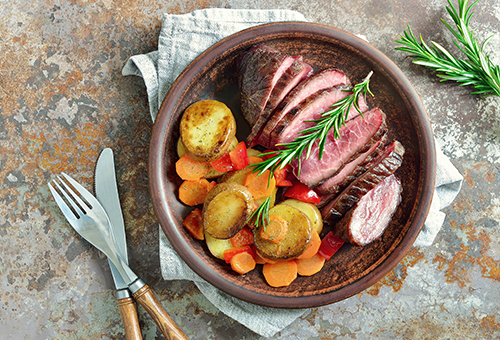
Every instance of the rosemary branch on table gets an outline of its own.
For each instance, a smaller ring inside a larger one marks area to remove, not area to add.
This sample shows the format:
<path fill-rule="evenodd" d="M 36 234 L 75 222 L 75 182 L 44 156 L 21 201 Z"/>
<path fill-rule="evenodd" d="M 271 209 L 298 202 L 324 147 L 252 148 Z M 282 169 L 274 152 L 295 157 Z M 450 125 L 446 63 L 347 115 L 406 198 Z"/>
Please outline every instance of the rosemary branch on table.
<path fill-rule="evenodd" d="M 458 0 L 458 10 L 452 5 L 451 0 L 448 0 L 449 7 L 446 8 L 456 26 L 456 30 L 442 18 L 441 20 L 454 36 L 457 40 L 453 42 L 468 59 L 459 59 L 455 57 L 441 45 L 436 42 L 432 41 L 430 46 L 425 43 L 421 35 L 419 40 L 416 39 L 409 25 L 408 26 L 408 31 L 404 31 L 404 35 L 401 35 L 401 40 L 396 40 L 396 42 L 406 46 L 404 47 L 396 47 L 396 49 L 410 53 L 410 57 L 415 59 L 413 63 L 429 68 L 437 72 L 437 76 L 441 78 L 441 81 L 454 81 L 459 83 L 463 86 L 471 86 L 476 89 L 471 94 L 478 94 L 482 96 L 488 96 L 493 95 L 500 96 L 500 67 L 492 62 L 488 55 L 483 52 L 486 45 L 492 37 L 487 38 L 481 46 L 474 37 L 473 31 L 470 29 L 469 22 L 473 14 L 470 9 L 480 0 L 477 0 L 469 6 L 469 0 Z"/>
<path fill-rule="evenodd" d="M 373 72 L 372 70 L 361 83 L 356 84 L 351 90 L 344 90 L 353 92 L 332 105 L 330 110 L 322 113 L 321 118 L 310 121 L 317 123 L 313 126 L 301 131 L 294 141 L 277 145 L 281 146 L 280 150 L 261 154 L 262 156 L 267 155 L 273 155 L 260 163 L 253 164 L 254 172 L 259 172 L 259 175 L 263 174 L 266 170 L 270 170 L 270 178 L 273 176 L 276 169 L 280 169 L 295 159 L 299 159 L 299 174 L 300 172 L 300 164 L 303 152 L 306 152 L 306 159 L 310 157 L 312 148 L 317 140 L 319 141 L 319 159 L 321 159 L 323 154 L 325 145 L 329 131 L 333 128 L 334 138 L 340 138 L 339 129 L 345 124 L 350 110 L 353 106 L 362 114 L 358 104 L 360 95 L 365 95 L 368 93 L 373 96 L 369 88 L 369 82 Z"/>

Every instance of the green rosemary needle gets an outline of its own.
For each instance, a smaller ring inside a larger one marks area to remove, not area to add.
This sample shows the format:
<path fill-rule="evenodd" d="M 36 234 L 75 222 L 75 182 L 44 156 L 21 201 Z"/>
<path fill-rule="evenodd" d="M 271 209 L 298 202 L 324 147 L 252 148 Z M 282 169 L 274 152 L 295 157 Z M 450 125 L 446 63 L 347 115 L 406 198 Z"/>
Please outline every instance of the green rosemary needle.
<path fill-rule="evenodd" d="M 476 89 L 471 94 L 478 94 L 484 96 L 495 95 L 500 96 L 500 69 L 498 65 L 494 65 L 488 56 L 484 52 L 484 48 L 492 36 L 486 39 L 482 45 L 479 45 L 472 32 L 469 26 L 469 22 L 472 16 L 471 8 L 480 0 L 476 1 L 469 6 L 469 0 L 458 0 L 458 10 L 452 5 L 451 0 L 448 0 L 449 7 L 446 8 L 454 23 L 457 29 L 453 29 L 444 19 L 440 19 L 454 36 L 457 40 L 453 42 L 468 59 L 460 59 L 456 58 L 441 45 L 433 41 L 430 46 L 424 42 L 421 34 L 417 40 L 408 24 L 408 31 L 404 31 L 404 35 L 401 35 L 401 40 L 396 40 L 396 42 L 406 46 L 395 49 L 410 53 L 410 57 L 415 59 L 413 63 L 429 68 L 437 72 L 437 76 L 441 78 L 441 81 L 454 81 L 458 83 L 462 86 L 471 86 Z"/>
<path fill-rule="evenodd" d="M 300 132 L 300 135 L 295 138 L 295 140 L 289 143 L 277 144 L 283 147 L 280 150 L 261 154 L 264 155 L 273 155 L 261 163 L 253 164 L 254 172 L 259 172 L 259 176 L 267 170 L 271 170 L 269 176 L 273 176 L 276 169 L 281 168 L 295 159 L 299 159 L 299 174 L 300 172 L 300 164 L 303 152 L 306 152 L 306 159 L 310 157 L 311 151 L 317 139 L 318 140 L 319 152 L 319 159 L 321 159 L 323 154 L 325 145 L 329 131 L 333 128 L 333 134 L 334 138 L 340 138 L 339 129 L 345 124 L 350 110 L 353 106 L 361 113 L 358 102 L 360 95 L 364 96 L 368 93 L 373 96 L 369 88 L 369 82 L 373 72 L 372 70 L 363 81 L 357 84 L 350 90 L 344 90 L 353 92 L 346 97 L 333 104 L 331 109 L 323 113 L 321 118 L 311 121 L 317 124 Z"/>
<path fill-rule="evenodd" d="M 269 212 L 271 204 L 272 196 L 271 194 L 271 196 L 267 197 L 252 214 L 247 220 L 246 223 L 253 224 L 255 228 L 261 225 L 263 226 L 264 230 L 269 223 Z"/>

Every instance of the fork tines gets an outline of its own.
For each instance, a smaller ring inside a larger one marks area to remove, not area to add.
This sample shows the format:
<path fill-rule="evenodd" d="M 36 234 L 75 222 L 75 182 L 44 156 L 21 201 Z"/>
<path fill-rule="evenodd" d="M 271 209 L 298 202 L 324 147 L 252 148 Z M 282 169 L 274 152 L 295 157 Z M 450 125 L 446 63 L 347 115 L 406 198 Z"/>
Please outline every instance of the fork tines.
<path fill-rule="evenodd" d="M 78 219 L 88 213 L 89 209 L 92 209 L 92 205 L 89 202 L 89 196 L 92 197 L 88 191 L 68 175 L 63 172 L 48 184 L 51 191 L 57 203 L 67 218 Z"/>

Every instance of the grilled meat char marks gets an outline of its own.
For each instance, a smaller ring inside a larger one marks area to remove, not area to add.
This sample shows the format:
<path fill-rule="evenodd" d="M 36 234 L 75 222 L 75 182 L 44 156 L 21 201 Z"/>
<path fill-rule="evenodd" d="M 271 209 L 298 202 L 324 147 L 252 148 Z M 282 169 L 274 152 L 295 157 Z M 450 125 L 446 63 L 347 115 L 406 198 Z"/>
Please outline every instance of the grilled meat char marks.
<path fill-rule="evenodd" d="M 339 85 L 350 85 L 350 82 L 347 76 L 341 71 L 335 68 L 328 68 L 320 71 L 309 76 L 301 82 L 289 92 L 276 108 L 262 129 L 260 135 L 255 143 L 268 148 L 273 148 L 276 146 L 271 143 L 271 134 L 280 121 L 290 110 L 294 108 L 307 98 L 317 92 Z"/>
<path fill-rule="evenodd" d="M 314 189 L 317 193 L 321 200 L 321 202 L 316 206 L 322 207 L 343 190 L 358 177 L 368 170 L 373 162 L 383 151 L 390 141 L 389 138 L 389 133 L 385 133 L 381 139 L 376 143 L 366 152 L 362 154 L 353 161 L 347 164 L 335 175 L 325 181 Z"/>
<path fill-rule="evenodd" d="M 382 154 L 373 161 L 373 166 L 353 182 L 341 193 L 321 209 L 322 216 L 325 223 L 331 226 L 335 226 L 350 209 L 358 203 L 361 198 L 383 180 L 394 173 L 402 164 L 404 152 L 404 148 L 398 141 L 394 141 L 383 150 Z"/>
<path fill-rule="evenodd" d="M 268 46 L 263 45 L 259 45 L 251 48 L 239 61 L 238 69 L 240 93 L 241 97 L 240 107 L 245 118 L 250 125 L 253 126 L 264 109 L 274 87 L 282 75 L 292 64 L 296 59 Z"/>
<path fill-rule="evenodd" d="M 310 76 L 313 71 L 312 67 L 306 63 L 302 61 L 302 57 L 294 57 L 294 61 L 290 67 L 286 69 L 273 88 L 266 104 L 263 110 L 259 115 L 252 127 L 250 135 L 246 138 L 246 143 L 248 147 L 252 147 L 256 145 L 263 129 L 266 123 L 273 113 L 275 109 L 292 89 L 303 80 Z"/>
<path fill-rule="evenodd" d="M 341 221 L 336 224 L 333 232 L 337 236 L 352 244 L 360 246 L 364 246 L 372 242 L 380 237 L 388 226 L 397 207 L 401 201 L 402 185 L 398 178 L 393 174 L 386 178 L 361 198 L 357 204 L 345 214 Z"/>
<path fill-rule="evenodd" d="M 318 141 L 313 145 L 309 159 L 305 153 L 304 153 L 299 160 L 294 160 L 290 163 L 294 173 L 298 180 L 311 188 L 318 185 L 327 179 L 333 176 L 342 169 L 344 165 L 354 160 L 362 154 L 369 150 L 387 131 L 387 126 L 385 120 L 385 115 L 379 108 L 375 108 L 350 120 L 343 126 L 339 130 L 340 138 L 334 138 L 334 131 L 330 130 L 327 135 L 323 154 L 321 160 L 319 158 L 319 150 Z"/>

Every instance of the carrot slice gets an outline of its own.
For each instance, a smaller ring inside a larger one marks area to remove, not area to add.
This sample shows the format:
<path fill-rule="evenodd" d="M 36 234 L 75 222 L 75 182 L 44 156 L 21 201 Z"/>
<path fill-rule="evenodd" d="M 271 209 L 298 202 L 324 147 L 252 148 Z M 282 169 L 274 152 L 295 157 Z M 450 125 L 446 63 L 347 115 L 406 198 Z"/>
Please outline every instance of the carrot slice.
<path fill-rule="evenodd" d="M 205 199 L 207 194 L 213 186 L 209 181 L 203 178 L 196 180 L 187 180 L 182 183 L 179 189 L 179 199 L 185 204 L 189 206 L 195 206 L 203 203 Z"/>
<path fill-rule="evenodd" d="M 297 277 L 297 264 L 295 260 L 289 260 L 287 261 L 280 261 L 273 264 L 267 263 L 263 265 L 263 274 L 268 284 L 273 287 L 281 287 L 290 285 Z"/>
<path fill-rule="evenodd" d="M 320 271 L 323 267 L 325 262 L 325 258 L 318 254 L 316 254 L 312 257 L 307 259 L 298 259 L 296 260 L 297 266 L 297 273 L 302 276 L 310 276 Z"/>
<path fill-rule="evenodd" d="M 270 263 L 272 264 L 278 262 L 265 258 L 258 253 L 258 251 L 255 251 L 255 259 L 257 264 L 261 264 Z"/>
<path fill-rule="evenodd" d="M 253 195 L 254 199 L 258 199 L 270 196 L 274 191 L 276 184 L 275 178 L 273 176 L 269 181 L 269 170 L 267 170 L 260 176 L 259 173 L 249 172 L 246 177 L 244 182 L 244 186 L 246 186 Z"/>
<path fill-rule="evenodd" d="M 269 218 L 269 224 L 261 228 L 261 235 L 262 239 L 266 240 L 272 243 L 277 243 L 284 239 L 288 231 L 288 222 L 280 216 L 276 215 L 270 215 Z"/>
<path fill-rule="evenodd" d="M 196 161 L 186 154 L 184 154 L 176 163 L 176 171 L 179 176 L 184 180 L 196 180 L 200 179 L 208 173 L 210 169 L 210 164 L 208 163 Z"/>
<path fill-rule="evenodd" d="M 230 264 L 232 269 L 236 272 L 240 274 L 245 274 L 255 269 L 256 263 L 256 262 L 253 257 L 249 253 L 245 252 L 240 252 L 242 253 L 235 254 L 231 259 Z"/>
<path fill-rule="evenodd" d="M 201 210 L 197 208 L 189 213 L 187 217 L 185 218 L 183 222 L 183 226 L 189 231 L 194 238 L 200 240 L 204 240 L 204 233 L 202 221 L 202 212 Z"/>
<path fill-rule="evenodd" d="M 310 243 L 308 247 L 305 251 L 304 253 L 297 257 L 297 259 L 308 259 L 313 257 L 318 251 L 320 247 L 321 243 L 321 239 L 319 235 L 316 230 L 313 230 Z"/>

